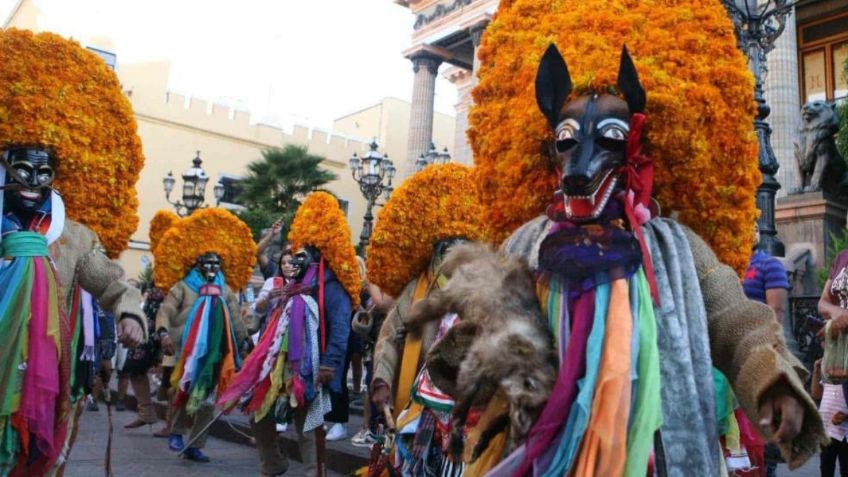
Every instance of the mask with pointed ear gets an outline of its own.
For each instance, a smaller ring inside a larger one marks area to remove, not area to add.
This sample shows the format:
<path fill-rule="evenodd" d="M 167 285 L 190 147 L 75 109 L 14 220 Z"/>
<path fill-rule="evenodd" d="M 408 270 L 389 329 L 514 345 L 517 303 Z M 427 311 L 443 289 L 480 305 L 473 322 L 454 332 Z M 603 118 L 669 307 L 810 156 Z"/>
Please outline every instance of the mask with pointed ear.
<path fill-rule="evenodd" d="M 627 48 L 625 44 L 622 50 L 618 75 L 617 86 L 626 101 L 631 114 L 644 112 L 646 101 L 646 94 L 639 80 L 637 71 Z"/>
<path fill-rule="evenodd" d="M 562 107 L 573 88 L 572 82 L 565 62 L 555 45 L 551 44 L 547 49 L 542 58 L 538 69 L 535 84 L 537 105 L 548 120 L 551 128 L 555 128 L 559 122 L 559 117 Z"/>

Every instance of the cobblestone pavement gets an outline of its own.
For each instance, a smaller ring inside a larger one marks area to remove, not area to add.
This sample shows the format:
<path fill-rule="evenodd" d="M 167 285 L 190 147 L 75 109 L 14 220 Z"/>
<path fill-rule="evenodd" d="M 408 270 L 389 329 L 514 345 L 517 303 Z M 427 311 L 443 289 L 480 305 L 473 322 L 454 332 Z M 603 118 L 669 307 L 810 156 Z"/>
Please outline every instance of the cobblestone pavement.
<path fill-rule="evenodd" d="M 204 451 L 213 460 L 206 464 L 190 462 L 177 457 L 175 453 L 168 450 L 166 439 L 154 438 L 150 434 L 162 424 L 157 424 L 152 431 L 148 426 L 128 431 L 122 427 L 135 418 L 135 412 L 116 412 L 112 411 L 114 428 L 112 457 L 114 477 L 191 477 L 195 476 L 212 477 L 237 476 L 242 477 L 259 476 L 258 455 L 253 447 L 210 438 Z M 105 475 L 104 462 L 108 431 L 106 406 L 101 403 L 99 412 L 85 411 L 81 417 L 80 431 L 66 468 L 65 477 L 97 477 Z M 289 470 L 285 476 L 303 476 L 303 469 L 298 462 L 291 461 Z M 337 477 L 341 475 L 330 472 L 328 476 Z"/>

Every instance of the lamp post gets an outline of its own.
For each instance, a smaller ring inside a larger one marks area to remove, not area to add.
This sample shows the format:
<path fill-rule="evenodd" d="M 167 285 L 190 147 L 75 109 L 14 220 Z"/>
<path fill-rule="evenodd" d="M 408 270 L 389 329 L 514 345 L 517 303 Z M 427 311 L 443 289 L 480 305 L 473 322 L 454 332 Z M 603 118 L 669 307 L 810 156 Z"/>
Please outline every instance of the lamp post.
<path fill-rule="evenodd" d="M 774 177 L 779 167 L 770 141 L 771 129 L 766 120 L 771 111 L 764 97 L 764 82 L 767 71 L 766 62 L 766 54 L 774 48 L 774 43 L 784 30 L 787 17 L 791 12 L 796 2 L 785 0 L 722 0 L 734 24 L 740 49 L 747 54 L 750 68 L 755 78 L 755 100 L 758 106 L 758 113 L 754 122 L 759 144 L 759 154 L 758 163 L 763 180 L 757 191 L 757 205 L 761 212 L 758 222 L 761 236 L 760 247 L 768 254 L 774 256 L 783 256 L 785 252 L 784 246 L 776 236 L 775 219 L 775 195 L 781 186 Z"/>
<path fill-rule="evenodd" d="M 174 206 L 176 212 L 179 216 L 184 217 L 189 215 L 197 209 L 206 207 L 202 205 L 205 199 L 205 190 L 209 180 L 208 176 L 201 166 L 200 151 L 196 151 L 196 156 L 192 161 L 193 166 L 187 170 L 182 175 L 183 183 L 181 200 L 171 201 L 170 196 L 174 188 L 176 181 L 171 171 L 163 179 L 163 186 L 166 196 L 166 201 Z M 216 205 L 219 204 L 225 193 L 225 187 L 220 181 L 214 186 L 213 190 L 216 201 Z"/>
<path fill-rule="evenodd" d="M 451 161 L 451 157 L 448 153 L 447 147 L 445 147 L 441 153 L 437 151 L 435 144 L 431 141 L 429 149 L 426 154 L 421 154 L 415 164 L 415 171 L 418 172 L 422 170 L 427 166 L 431 164 L 446 164 Z"/>
<path fill-rule="evenodd" d="M 369 145 L 370 150 L 361 158 L 355 153 L 349 160 L 349 165 L 352 172 L 353 179 L 359 184 L 360 190 L 366 199 L 367 205 L 362 232 L 360 236 L 359 246 L 364 254 L 369 241 L 373 225 L 373 215 L 372 210 L 375 205 L 381 205 L 376 203 L 381 194 L 387 201 L 393 190 L 392 181 L 396 173 L 396 168 L 386 155 L 380 154 L 377 150 L 378 146 L 375 139 Z"/>

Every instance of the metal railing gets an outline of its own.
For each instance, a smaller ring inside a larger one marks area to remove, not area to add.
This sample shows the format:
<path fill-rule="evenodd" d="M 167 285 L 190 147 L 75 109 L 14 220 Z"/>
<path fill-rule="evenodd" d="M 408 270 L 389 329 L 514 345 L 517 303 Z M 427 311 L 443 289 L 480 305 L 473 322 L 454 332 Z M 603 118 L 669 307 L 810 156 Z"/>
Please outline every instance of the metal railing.
<path fill-rule="evenodd" d="M 815 360 L 821 357 L 824 352 L 816 335 L 824 324 L 824 322 L 817 309 L 820 297 L 815 295 L 789 297 L 790 324 L 789 331 L 795 342 L 793 352 L 809 370 L 812 370 Z"/>

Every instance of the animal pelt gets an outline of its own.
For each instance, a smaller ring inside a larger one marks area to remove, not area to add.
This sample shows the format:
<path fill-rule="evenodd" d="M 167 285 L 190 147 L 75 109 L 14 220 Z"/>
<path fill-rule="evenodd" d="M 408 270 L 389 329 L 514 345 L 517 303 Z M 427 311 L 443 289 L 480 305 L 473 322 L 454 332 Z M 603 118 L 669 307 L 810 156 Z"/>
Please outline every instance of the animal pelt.
<path fill-rule="evenodd" d="M 522 442 L 549 395 L 556 376 L 556 358 L 552 338 L 542 314 L 535 292 L 535 281 L 526 261 L 507 258 L 483 244 L 468 243 L 455 246 L 448 252 L 439 271 L 449 279 L 444 286 L 413 306 L 405 327 L 411 334 L 420 333 L 425 323 L 439 319 L 447 313 L 456 313 L 461 319 L 427 354 L 426 364 L 434 384 L 456 401 L 452 422 L 451 450 L 455 457 L 462 454 L 462 430 L 471 407 L 485 405 L 499 389 L 503 392 L 509 404 L 507 415 L 492 422 L 501 429 L 491 429 L 484 432 L 473 453 L 474 460 L 485 450 L 489 441 L 509 422 L 510 443 L 514 446 Z"/>

